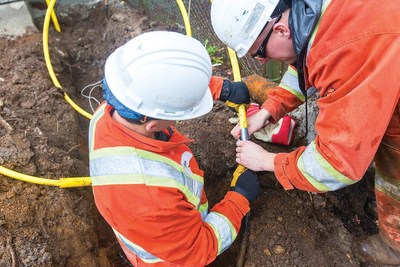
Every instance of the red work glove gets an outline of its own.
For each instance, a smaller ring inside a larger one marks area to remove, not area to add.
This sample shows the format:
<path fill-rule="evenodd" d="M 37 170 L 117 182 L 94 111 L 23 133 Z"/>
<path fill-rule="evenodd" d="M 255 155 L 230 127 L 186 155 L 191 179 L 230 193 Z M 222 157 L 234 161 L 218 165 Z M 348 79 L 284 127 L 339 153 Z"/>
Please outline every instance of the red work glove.
<path fill-rule="evenodd" d="M 288 146 L 289 146 L 293 139 L 293 134 L 296 123 L 294 119 L 287 115 L 274 124 L 267 122 L 267 124 L 261 129 L 253 134 L 256 139 L 266 142 Z M 260 109 L 259 105 L 255 103 L 251 103 L 246 113 L 247 117 L 248 117 L 259 111 Z M 234 124 L 235 124 L 239 121 L 232 117 L 229 121 Z"/>
<path fill-rule="evenodd" d="M 279 144 L 289 146 L 293 139 L 293 134 L 296 123 L 290 116 L 286 115 L 275 124 L 268 123 L 261 129 L 253 134 L 256 139 L 266 142 L 270 142 L 275 144 Z"/>

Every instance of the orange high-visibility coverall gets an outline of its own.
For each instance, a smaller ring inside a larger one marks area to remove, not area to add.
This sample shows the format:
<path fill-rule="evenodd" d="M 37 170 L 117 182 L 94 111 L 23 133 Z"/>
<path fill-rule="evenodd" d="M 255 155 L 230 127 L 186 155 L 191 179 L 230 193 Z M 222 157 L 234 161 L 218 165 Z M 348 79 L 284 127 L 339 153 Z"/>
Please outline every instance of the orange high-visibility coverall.
<path fill-rule="evenodd" d="M 199 167 L 193 154 L 186 144 L 192 141 L 173 129 L 164 132 L 164 136 L 169 140 L 156 140 L 137 134 L 114 121 L 111 116 L 113 109 L 110 105 L 103 104 L 98 108 L 91 121 L 89 131 L 90 171 L 96 207 L 114 231 L 119 242 L 128 258 L 135 267 L 146 266 L 204 266 L 210 263 L 221 253 L 230 246 L 237 236 L 244 216 L 250 209 L 248 200 L 239 193 L 228 191 L 224 198 L 209 211 L 207 198 L 203 186 L 203 172 Z M 217 99 L 223 80 L 219 78 L 213 78 L 209 86 L 216 89 L 213 94 Z"/>
<path fill-rule="evenodd" d="M 305 76 L 306 88 L 314 87 L 319 95 L 318 105 L 319 111 L 315 126 L 317 133 L 315 140 L 306 147 L 301 147 L 290 153 L 279 153 L 274 161 L 276 177 L 285 189 L 297 188 L 308 191 L 321 192 L 336 190 L 351 184 L 362 178 L 374 158 L 376 169 L 376 193 L 380 232 L 389 245 L 400 252 L 400 108 L 399 103 L 400 79 L 400 6 L 398 2 L 390 0 L 377 1 L 354 1 L 350 0 L 334 1 L 326 0 L 323 8 L 322 15 L 311 38 L 306 59 Z M 304 99 L 299 89 L 295 70 L 289 66 L 288 72 L 283 77 L 281 85 L 269 93 L 269 97 L 262 106 L 271 113 L 273 121 L 278 121 L 281 117 L 303 103 Z"/>

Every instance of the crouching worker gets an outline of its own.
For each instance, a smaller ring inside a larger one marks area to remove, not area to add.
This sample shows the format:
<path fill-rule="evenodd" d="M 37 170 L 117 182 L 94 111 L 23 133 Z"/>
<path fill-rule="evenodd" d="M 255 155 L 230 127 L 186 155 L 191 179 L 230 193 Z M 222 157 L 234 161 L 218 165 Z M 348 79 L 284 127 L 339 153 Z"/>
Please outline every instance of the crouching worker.
<path fill-rule="evenodd" d="M 233 88 L 219 78 L 215 78 L 210 82 L 212 71 L 210 58 L 202 44 L 193 38 L 178 33 L 158 31 L 146 33 L 134 38 L 113 52 L 106 61 L 103 87 L 105 102 L 97 109 L 90 123 L 89 139 L 90 159 L 90 173 L 96 206 L 102 215 L 112 228 L 127 257 L 135 267 L 142 266 L 204 266 L 210 263 L 231 245 L 240 230 L 242 218 L 249 212 L 251 202 L 258 196 L 259 188 L 257 177 L 250 171 L 244 172 L 233 187 L 227 192 L 224 198 L 209 211 L 207 199 L 204 190 L 203 172 L 199 167 L 187 143 L 192 141 L 174 129 L 175 120 L 187 120 L 204 115 L 212 109 L 213 99 L 224 93 L 223 100 L 231 102 L 235 100 L 235 93 L 229 91 Z M 212 93 L 208 87 L 209 83 L 214 88 Z"/>

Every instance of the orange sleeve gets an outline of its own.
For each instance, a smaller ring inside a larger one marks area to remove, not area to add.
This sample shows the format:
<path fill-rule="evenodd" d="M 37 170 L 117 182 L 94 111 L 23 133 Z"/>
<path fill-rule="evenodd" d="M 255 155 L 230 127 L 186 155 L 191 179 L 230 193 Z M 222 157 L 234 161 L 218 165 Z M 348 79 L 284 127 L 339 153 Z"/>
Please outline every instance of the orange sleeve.
<path fill-rule="evenodd" d="M 218 100 L 220 96 L 222 88 L 223 82 L 224 79 L 222 77 L 212 76 L 209 85 L 209 87 L 212 94 L 212 96 L 214 100 Z"/>
<path fill-rule="evenodd" d="M 309 154 L 315 164 L 309 165 L 307 173 L 299 169 L 300 156 L 305 155 L 305 147 L 299 148 L 291 153 L 283 154 L 278 154 L 275 160 L 275 175 L 282 185 L 287 189 L 295 187 L 309 191 L 317 191 L 309 181 L 321 181 L 327 188 L 331 188 L 332 182 L 338 184 L 345 179 L 356 181 L 362 178 L 371 163 L 385 133 L 394 111 L 399 102 L 400 90 L 398 83 L 398 71 L 395 66 L 400 66 L 400 46 L 400 34 L 383 34 L 379 36 L 361 37 L 351 42 L 343 43 L 342 47 L 318 60 L 309 62 L 309 75 L 311 82 L 319 91 L 321 96 L 318 102 L 319 112 L 315 127 L 318 134 L 313 143 L 314 149 L 309 149 L 311 145 L 307 146 L 308 151 L 315 151 Z M 322 179 L 318 172 L 333 179 Z"/>
<path fill-rule="evenodd" d="M 285 115 L 289 112 L 295 109 L 303 103 L 300 99 L 287 90 L 286 90 L 281 87 L 277 86 L 276 88 L 271 90 L 268 94 L 268 99 L 263 103 L 262 108 L 267 110 L 271 115 L 272 118 L 269 120 L 273 123 L 275 123 L 281 119 Z"/>
<path fill-rule="evenodd" d="M 155 209 L 130 219 L 125 219 L 127 223 L 124 228 L 120 230 L 124 236 L 142 247 L 153 255 L 177 266 L 204 266 L 214 261 L 218 255 L 219 243 L 213 228 L 203 220 L 198 210 L 194 209 L 190 203 L 183 199 L 179 200 L 177 198 L 175 204 L 169 208 Z M 242 219 L 249 210 L 249 203 L 246 198 L 235 192 L 229 192 L 225 195 L 224 199 L 215 205 L 210 213 L 217 212 L 226 217 L 232 224 L 236 232 L 239 232 Z M 179 193 L 163 188 L 158 188 L 167 196 L 182 196 Z"/>
<path fill-rule="evenodd" d="M 297 162 L 299 158 L 304 151 L 306 147 L 301 147 L 296 150 L 290 153 L 279 153 L 275 158 L 274 164 L 275 168 L 275 175 L 280 184 L 284 187 L 285 190 L 289 190 L 295 188 L 306 191 L 313 192 L 321 192 L 313 186 L 301 173 L 296 166 L 297 166 Z"/>
<path fill-rule="evenodd" d="M 299 86 L 297 75 L 297 71 L 295 67 L 291 65 L 289 65 L 278 86 L 268 92 L 268 97 L 264 103 L 263 102 L 262 108 L 268 111 L 271 115 L 270 122 L 275 123 L 280 120 L 283 116 L 292 111 L 302 104 L 303 104 L 304 100 L 304 96 Z"/>

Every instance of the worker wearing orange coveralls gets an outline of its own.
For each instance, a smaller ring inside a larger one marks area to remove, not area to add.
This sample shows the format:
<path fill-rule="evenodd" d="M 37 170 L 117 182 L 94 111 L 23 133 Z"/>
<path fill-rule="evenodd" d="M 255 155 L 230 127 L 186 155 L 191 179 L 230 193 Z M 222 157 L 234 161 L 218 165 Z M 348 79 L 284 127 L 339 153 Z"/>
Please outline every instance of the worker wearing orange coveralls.
<path fill-rule="evenodd" d="M 303 103 L 315 90 L 319 96 L 317 103 L 320 111 L 315 124 L 317 135 L 313 142 L 290 153 L 271 153 L 250 141 L 237 141 L 237 162 L 255 171 L 273 171 L 277 179 L 285 189 L 296 188 L 312 192 L 334 191 L 357 182 L 362 178 L 373 159 L 376 171 L 375 188 L 380 234 L 374 235 L 354 246 L 362 261 L 374 261 L 381 264 L 400 265 L 400 108 L 399 99 L 400 85 L 399 81 L 400 51 L 400 6 L 398 1 L 386 0 L 376 1 L 334 0 L 248 0 L 214 0 L 211 9 L 211 20 L 217 36 L 241 57 L 247 53 L 263 63 L 273 59 L 290 64 L 279 86 L 268 93 L 268 97 L 259 112 L 248 118 L 249 135 L 262 128 L 267 120 L 274 122 Z M 240 133 L 237 126 L 230 132 L 237 138 Z"/>
<path fill-rule="evenodd" d="M 187 120 L 201 116 L 209 112 L 213 105 L 213 97 L 234 104 L 249 103 L 250 99 L 248 91 L 243 82 L 234 83 L 215 77 L 211 78 L 211 62 L 206 50 L 200 42 L 187 36 L 173 32 L 156 31 L 137 36 L 113 52 L 108 58 L 105 65 L 105 78 L 103 82 L 103 91 L 106 102 L 99 107 L 91 119 L 89 132 L 90 172 L 96 206 L 102 215 L 112 228 L 120 244 L 131 263 L 135 266 L 204 266 L 208 264 L 229 247 L 236 238 L 241 225 L 242 218 L 249 212 L 250 204 L 258 195 L 259 187 L 256 175 L 249 170 L 240 175 L 236 184 L 226 194 L 224 198 L 209 211 L 207 199 L 203 186 L 204 182 L 203 174 L 187 144 L 192 141 L 174 129 L 175 120 Z"/>

